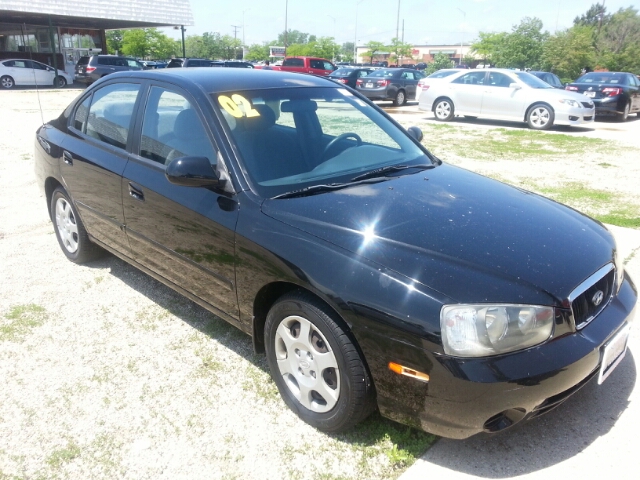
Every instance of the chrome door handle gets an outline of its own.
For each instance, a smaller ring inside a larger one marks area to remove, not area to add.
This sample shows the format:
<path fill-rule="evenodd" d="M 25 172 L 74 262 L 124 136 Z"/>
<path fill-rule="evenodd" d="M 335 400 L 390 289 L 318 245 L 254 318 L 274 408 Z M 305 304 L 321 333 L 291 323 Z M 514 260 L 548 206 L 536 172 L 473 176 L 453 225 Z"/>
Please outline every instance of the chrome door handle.
<path fill-rule="evenodd" d="M 65 150 L 63 152 L 63 160 L 65 164 L 72 166 L 73 164 L 73 158 L 72 154 Z"/>

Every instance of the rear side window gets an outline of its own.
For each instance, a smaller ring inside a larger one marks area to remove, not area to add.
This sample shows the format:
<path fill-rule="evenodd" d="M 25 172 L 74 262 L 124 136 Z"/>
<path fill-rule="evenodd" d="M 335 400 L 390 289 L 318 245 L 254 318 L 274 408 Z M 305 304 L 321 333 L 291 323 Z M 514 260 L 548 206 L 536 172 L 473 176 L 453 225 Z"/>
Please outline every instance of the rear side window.
<path fill-rule="evenodd" d="M 89 61 L 89 57 L 85 56 L 83 57 L 82 57 L 78 60 L 77 65 L 83 66 L 84 65 L 88 65 Z"/>
<path fill-rule="evenodd" d="M 299 67 L 304 67 L 304 60 L 299 58 L 292 58 L 288 59 L 284 59 L 282 66 Z"/>
<path fill-rule="evenodd" d="M 108 144 L 124 149 L 126 146 L 134 107 L 140 86 L 136 84 L 111 84 L 95 92 L 89 111 L 86 128 L 86 134 Z"/>
<path fill-rule="evenodd" d="M 452 83 L 460 84 L 481 85 L 484 83 L 485 78 L 485 74 L 484 70 L 479 72 L 473 72 L 467 73 L 459 77 L 452 81 Z"/>

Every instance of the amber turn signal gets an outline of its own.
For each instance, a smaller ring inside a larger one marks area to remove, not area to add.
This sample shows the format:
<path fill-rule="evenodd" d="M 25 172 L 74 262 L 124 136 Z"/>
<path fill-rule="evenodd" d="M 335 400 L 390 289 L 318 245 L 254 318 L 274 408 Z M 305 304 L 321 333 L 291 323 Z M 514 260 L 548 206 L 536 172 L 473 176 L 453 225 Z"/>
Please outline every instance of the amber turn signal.
<path fill-rule="evenodd" d="M 390 370 L 398 374 L 408 376 L 420 381 L 428 383 L 430 378 L 428 374 L 421 372 L 415 370 L 401 365 L 393 362 L 389 362 L 388 366 Z"/>

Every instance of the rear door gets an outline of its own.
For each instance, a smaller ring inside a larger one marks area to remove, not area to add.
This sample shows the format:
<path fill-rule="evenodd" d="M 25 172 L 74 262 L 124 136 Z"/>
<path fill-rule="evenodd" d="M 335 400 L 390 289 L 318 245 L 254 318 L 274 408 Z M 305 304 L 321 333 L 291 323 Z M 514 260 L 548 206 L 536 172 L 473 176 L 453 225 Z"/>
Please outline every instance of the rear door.
<path fill-rule="evenodd" d="M 213 165 L 218 161 L 218 153 L 204 115 L 197 102 L 184 91 L 158 84 L 148 90 L 144 112 L 140 117 L 136 145 L 123 174 L 123 201 L 126 230 L 135 260 L 158 275 L 217 309 L 227 319 L 238 320 L 238 312 L 235 282 L 235 228 L 239 208 L 234 196 L 204 188 L 178 186 L 169 182 L 165 176 L 166 165 L 176 158 L 187 156 L 206 156 Z"/>
<path fill-rule="evenodd" d="M 130 249 L 124 230 L 124 219 L 122 207 L 122 175 L 128 160 L 127 146 L 132 142 L 130 134 L 141 85 L 133 81 L 125 83 L 109 83 L 87 95 L 78 105 L 72 115 L 68 135 L 63 144 L 63 157 L 60 164 L 60 171 L 66 187 L 74 202 L 88 232 L 108 247 L 126 256 L 130 256 Z"/>
<path fill-rule="evenodd" d="M 416 87 L 418 82 L 418 79 L 415 71 L 407 70 L 401 74 L 404 89 L 405 87 L 406 97 L 411 99 L 415 98 L 416 91 Z"/>
<path fill-rule="evenodd" d="M 471 71 L 453 80 L 444 91 L 449 93 L 452 98 L 456 112 L 461 111 L 469 115 L 479 115 L 481 111 L 482 99 L 484 92 L 486 71 Z"/>

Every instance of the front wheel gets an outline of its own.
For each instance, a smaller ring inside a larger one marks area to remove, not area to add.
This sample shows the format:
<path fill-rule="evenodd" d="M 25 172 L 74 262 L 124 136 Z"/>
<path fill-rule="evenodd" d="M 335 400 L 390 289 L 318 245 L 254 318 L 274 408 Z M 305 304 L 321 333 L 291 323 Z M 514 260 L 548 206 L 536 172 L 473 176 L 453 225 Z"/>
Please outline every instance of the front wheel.
<path fill-rule="evenodd" d="M 5 75 L 0 78 L 0 84 L 2 88 L 6 89 L 10 89 L 14 87 L 15 83 L 12 77 Z"/>
<path fill-rule="evenodd" d="M 436 119 L 440 121 L 450 121 L 454 116 L 454 106 L 450 99 L 439 99 L 435 104 L 433 109 Z"/>
<path fill-rule="evenodd" d="M 527 122 L 530 128 L 537 130 L 546 130 L 552 127 L 554 122 L 554 113 L 550 106 L 543 104 L 536 104 L 531 107 L 527 116 Z"/>
<path fill-rule="evenodd" d="M 406 100 L 406 96 L 404 91 L 403 90 L 399 90 L 396 95 L 393 103 L 394 103 L 395 106 L 402 106 L 405 104 Z"/>
<path fill-rule="evenodd" d="M 81 220 L 76 211 L 65 190 L 59 187 L 53 193 L 50 206 L 51 216 L 58 241 L 63 252 L 68 259 L 76 263 L 83 263 L 99 257 L 104 252 L 101 248 L 91 242 Z"/>
<path fill-rule="evenodd" d="M 60 88 L 62 88 L 66 86 L 67 84 L 67 82 L 65 78 L 61 76 L 58 76 L 54 85 Z"/>
<path fill-rule="evenodd" d="M 325 432 L 340 432 L 348 429 L 368 416 L 375 407 L 373 387 L 361 356 L 349 337 L 338 324 L 339 320 L 333 312 L 312 296 L 302 292 L 294 292 L 283 296 L 274 304 L 268 314 L 265 326 L 265 342 L 267 358 L 272 376 L 285 403 L 305 422 Z"/>

